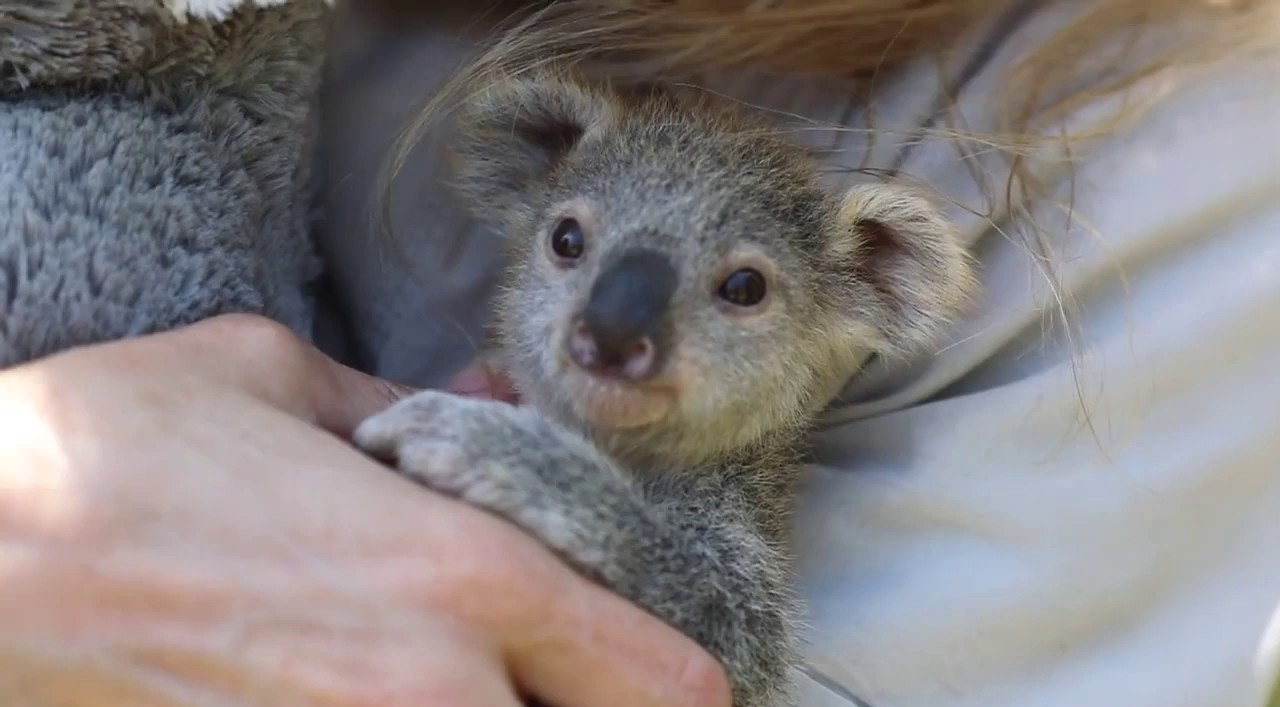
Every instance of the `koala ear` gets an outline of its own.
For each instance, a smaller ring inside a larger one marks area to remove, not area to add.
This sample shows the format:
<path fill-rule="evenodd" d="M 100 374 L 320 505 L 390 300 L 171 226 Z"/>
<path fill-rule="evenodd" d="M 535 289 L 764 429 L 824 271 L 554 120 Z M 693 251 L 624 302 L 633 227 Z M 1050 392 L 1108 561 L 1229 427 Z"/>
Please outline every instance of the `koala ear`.
<path fill-rule="evenodd" d="M 604 97 L 568 81 L 532 78 L 501 81 L 481 93 L 466 104 L 459 117 L 460 138 L 452 148 L 456 178 L 460 187 L 481 211 L 492 213 L 494 208 L 503 209 L 519 208 L 525 194 L 544 182 L 591 128 L 605 118 L 608 102 Z"/>
<path fill-rule="evenodd" d="M 897 186 L 856 186 L 844 195 L 837 217 L 839 233 L 833 244 L 832 262 L 838 263 L 845 273 L 853 272 L 856 284 L 853 315 L 882 334 L 876 353 L 883 355 L 907 355 L 932 344 L 944 325 L 955 316 L 976 288 L 967 253 L 958 240 L 955 230 L 938 207 L 920 195 Z"/>

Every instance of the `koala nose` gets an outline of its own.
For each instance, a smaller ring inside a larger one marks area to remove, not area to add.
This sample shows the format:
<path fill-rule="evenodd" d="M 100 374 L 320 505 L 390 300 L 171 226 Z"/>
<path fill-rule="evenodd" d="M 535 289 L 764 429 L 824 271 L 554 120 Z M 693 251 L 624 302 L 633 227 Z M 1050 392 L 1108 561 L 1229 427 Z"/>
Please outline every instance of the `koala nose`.
<path fill-rule="evenodd" d="M 583 323 L 579 323 L 575 328 L 569 344 L 570 356 L 575 363 L 588 371 L 613 375 L 634 381 L 645 380 L 654 374 L 656 355 L 650 337 L 630 338 L 602 337 L 595 334 Z"/>
<path fill-rule="evenodd" d="M 644 380 L 656 373 L 658 355 L 657 344 L 676 285 L 676 272 L 667 256 L 651 249 L 637 248 L 624 253 L 605 268 L 593 284 L 586 307 L 575 324 L 568 343 L 571 360 L 591 372 L 619 375 L 631 380 Z"/>

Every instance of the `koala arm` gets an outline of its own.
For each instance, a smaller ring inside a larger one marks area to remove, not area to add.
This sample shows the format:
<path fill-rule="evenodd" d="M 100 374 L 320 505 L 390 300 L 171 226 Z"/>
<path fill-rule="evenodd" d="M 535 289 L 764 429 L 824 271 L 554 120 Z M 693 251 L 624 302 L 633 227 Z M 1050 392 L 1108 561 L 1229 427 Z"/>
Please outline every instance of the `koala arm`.
<path fill-rule="evenodd" d="M 772 707 L 788 701 L 792 650 L 791 604 L 787 594 L 783 557 L 756 531 L 744 497 L 729 483 L 641 483 L 602 454 L 586 439 L 527 408 L 428 391 L 408 398 L 362 424 L 354 433 L 356 444 L 377 458 L 394 462 L 400 472 L 420 482 L 502 516 L 539 539 L 585 575 L 600 582 L 692 637 L 724 663 L 732 681 L 737 707 Z"/>

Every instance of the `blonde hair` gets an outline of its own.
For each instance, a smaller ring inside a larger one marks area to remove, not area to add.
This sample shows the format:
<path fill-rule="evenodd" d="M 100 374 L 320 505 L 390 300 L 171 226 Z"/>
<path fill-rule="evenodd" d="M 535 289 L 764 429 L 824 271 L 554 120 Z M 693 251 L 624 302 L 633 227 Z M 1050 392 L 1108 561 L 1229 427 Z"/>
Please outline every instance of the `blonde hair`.
<path fill-rule="evenodd" d="M 513 25 L 496 30 L 487 51 L 440 90 L 406 133 L 396 156 L 401 159 L 427 126 L 471 88 L 496 78 L 568 61 L 608 74 L 647 78 L 691 76 L 715 68 L 746 68 L 819 77 L 845 82 L 856 91 L 905 61 L 928 56 L 945 63 L 952 52 L 966 45 L 984 22 L 1055 5 L 1049 0 L 550 0 L 540 8 L 518 11 Z M 1068 0 L 1056 6 L 1070 9 L 1072 15 L 1035 49 L 1020 56 L 1001 82 L 1001 94 L 990 98 L 1003 104 L 1001 119 L 986 139 L 1017 153 L 1040 136 L 1040 129 L 1076 109 L 1118 94 L 1157 73 L 1181 79 L 1216 61 L 1280 48 L 1280 0 Z M 1143 107 L 1130 103 L 1110 121 L 1077 139 L 1099 137 L 1140 116 Z M 1135 58 L 1136 48 L 1149 41 L 1164 41 L 1164 48 Z"/>
<path fill-rule="evenodd" d="M 1070 16 L 1036 46 L 1013 61 L 990 100 L 1000 107 L 995 124 L 980 134 L 964 132 L 945 105 L 937 123 L 926 131 L 986 151 L 1001 151 L 1009 162 L 1006 203 L 1033 204 L 1044 189 L 1029 158 L 1047 144 L 1071 151 L 1071 144 L 1106 137 L 1143 115 L 1150 101 L 1113 100 L 1110 112 L 1085 129 L 1065 135 L 1059 121 L 1081 108 L 1102 103 L 1159 74 L 1170 89 L 1217 61 L 1280 49 L 1280 0 L 1013 0 L 544 0 L 542 7 L 521 9 L 508 27 L 496 29 L 487 50 L 434 94 L 395 147 L 383 181 L 384 222 L 389 211 L 390 185 L 427 129 L 478 86 L 551 65 L 568 63 L 613 77 L 687 79 L 714 68 L 739 68 L 820 77 L 842 83 L 862 97 L 879 77 L 908 60 L 935 59 L 954 75 L 964 68 L 945 66 L 987 24 L 1051 7 L 1069 10 Z M 863 128 L 874 136 L 874 122 Z"/>

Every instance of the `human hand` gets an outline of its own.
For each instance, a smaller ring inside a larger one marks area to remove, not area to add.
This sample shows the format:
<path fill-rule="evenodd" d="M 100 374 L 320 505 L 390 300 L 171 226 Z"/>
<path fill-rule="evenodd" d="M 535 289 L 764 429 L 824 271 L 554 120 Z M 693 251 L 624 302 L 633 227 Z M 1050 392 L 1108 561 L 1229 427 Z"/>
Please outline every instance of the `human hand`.
<path fill-rule="evenodd" d="M 478 510 L 420 489 L 356 452 L 343 440 L 362 419 L 388 405 L 401 391 L 336 365 L 276 325 L 245 317 L 224 317 L 171 333 L 72 351 L 0 374 L 0 681 L 0 703 L 47 707 L 172 707 L 213 704 L 275 705 L 513 707 L 526 698 L 557 707 L 728 706 L 728 687 L 719 665 L 692 642 L 613 594 L 581 578 L 517 529 Z"/>

